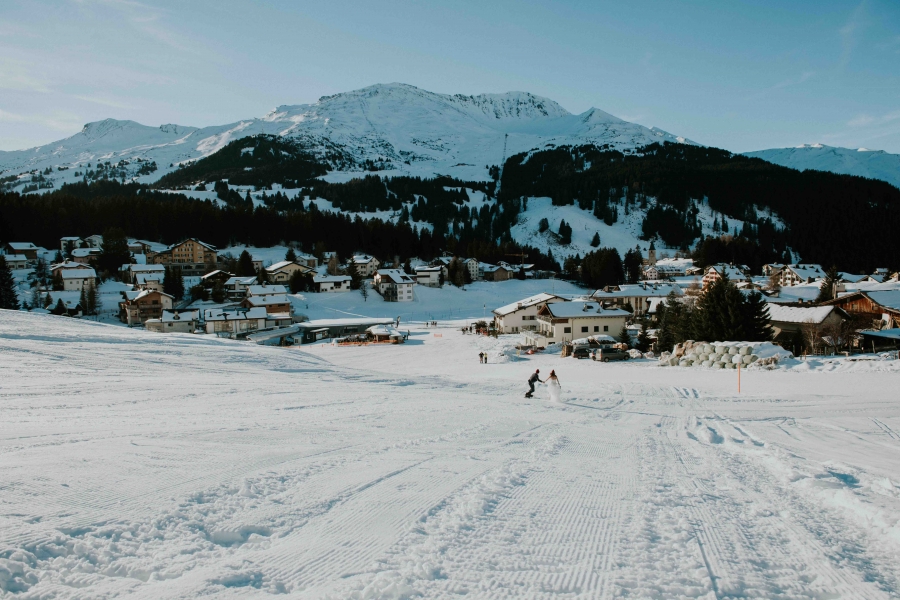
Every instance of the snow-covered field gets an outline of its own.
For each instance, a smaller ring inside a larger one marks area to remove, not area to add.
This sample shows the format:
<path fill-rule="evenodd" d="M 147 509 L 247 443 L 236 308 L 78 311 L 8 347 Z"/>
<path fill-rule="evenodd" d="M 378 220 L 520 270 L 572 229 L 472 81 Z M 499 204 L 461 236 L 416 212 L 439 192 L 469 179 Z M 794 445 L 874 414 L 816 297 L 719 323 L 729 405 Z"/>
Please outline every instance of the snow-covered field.
<path fill-rule="evenodd" d="M 900 594 L 900 412 L 896 400 L 900 361 L 849 364 L 839 371 L 745 371 L 739 396 L 734 372 L 660 368 L 646 361 L 601 364 L 546 355 L 516 356 L 514 335 L 494 339 L 463 334 L 454 326 L 413 329 L 410 343 L 400 346 L 270 348 L 202 336 L 156 334 L 64 318 L 0 310 L 0 595 L 12 598 L 127 598 L 266 597 L 274 593 L 313 598 L 473 597 L 478 598 L 891 598 Z M 538 366 L 544 376 L 555 367 L 563 384 L 563 403 L 523 398 L 526 377 Z M 489 354 L 487 366 L 476 362 L 481 350 Z"/>

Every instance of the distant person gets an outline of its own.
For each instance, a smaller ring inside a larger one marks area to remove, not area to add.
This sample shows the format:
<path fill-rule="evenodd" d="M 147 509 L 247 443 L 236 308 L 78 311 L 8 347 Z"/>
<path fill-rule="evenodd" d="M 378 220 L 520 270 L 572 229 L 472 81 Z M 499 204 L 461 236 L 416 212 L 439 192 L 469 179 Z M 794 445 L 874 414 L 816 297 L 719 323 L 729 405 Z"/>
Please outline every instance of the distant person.
<path fill-rule="evenodd" d="M 526 398 L 532 398 L 535 390 L 535 383 L 539 382 L 544 383 L 540 378 L 539 372 L 540 373 L 539 369 L 536 369 L 527 382 L 530 387 L 530 389 L 525 395 Z"/>
<path fill-rule="evenodd" d="M 484 356 L 482 352 L 480 352 L 478 356 L 479 356 L 479 363 L 482 364 L 483 364 L 484 360 Z"/>

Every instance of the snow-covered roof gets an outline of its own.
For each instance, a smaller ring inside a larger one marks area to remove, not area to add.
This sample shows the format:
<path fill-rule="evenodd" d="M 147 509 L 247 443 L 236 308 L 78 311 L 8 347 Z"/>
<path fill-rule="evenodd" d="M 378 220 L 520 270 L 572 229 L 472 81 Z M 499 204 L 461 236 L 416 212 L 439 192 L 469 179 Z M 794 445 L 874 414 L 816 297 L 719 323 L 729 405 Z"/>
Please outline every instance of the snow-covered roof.
<path fill-rule="evenodd" d="M 257 280 L 257 276 L 233 276 L 226 280 L 225 285 L 232 286 L 237 284 L 246 285 L 251 285 Z"/>
<path fill-rule="evenodd" d="M 267 312 L 265 307 L 252 307 L 245 309 L 225 309 L 221 308 L 209 309 L 204 310 L 204 319 L 207 321 L 231 321 L 255 319 L 263 319 L 267 318 Z"/>
<path fill-rule="evenodd" d="M 165 272 L 165 266 L 160 264 L 129 264 L 123 266 L 121 270 L 127 270 L 133 273 L 144 272 Z"/>
<path fill-rule="evenodd" d="M 206 280 L 213 277 L 217 276 L 221 274 L 229 275 L 230 277 L 230 274 L 222 270 L 216 270 L 212 271 L 202 276 L 201 275 L 201 280 Z"/>
<path fill-rule="evenodd" d="M 842 281 L 849 283 L 856 283 L 866 278 L 868 275 L 862 275 L 843 272 L 838 273 Z"/>
<path fill-rule="evenodd" d="M 160 252 L 165 250 L 169 247 L 164 244 L 149 241 L 145 240 L 137 239 L 129 243 L 136 243 L 141 245 L 147 248 L 152 251 L 156 252 Z"/>
<path fill-rule="evenodd" d="M 156 320 L 163 323 L 173 322 L 194 321 L 199 320 L 200 310 L 176 311 L 163 310 L 161 319 Z"/>
<path fill-rule="evenodd" d="M 217 248 L 196 238 L 188 238 L 177 243 L 171 245 L 165 248 L 165 250 L 170 250 L 179 246 L 189 241 L 192 241 L 206 248 L 211 251 L 215 252 Z"/>
<path fill-rule="evenodd" d="M 875 330 L 869 331 L 861 331 L 860 333 L 866 336 L 871 336 L 884 338 L 891 339 L 895 339 L 900 340 L 900 328 L 893 328 L 876 331 Z"/>
<path fill-rule="evenodd" d="M 21 262 L 22 261 L 27 261 L 27 257 L 25 255 L 19 254 L 14 254 L 10 255 L 6 255 L 4 259 L 8 262 L 13 261 Z"/>
<path fill-rule="evenodd" d="M 674 283 L 657 283 L 624 284 L 617 286 L 620 289 L 607 291 L 603 290 L 598 290 L 593 293 L 591 297 L 598 298 L 648 297 L 663 297 L 673 292 L 678 296 L 683 296 L 684 292 L 680 286 Z"/>
<path fill-rule="evenodd" d="M 63 242 L 71 241 L 74 242 L 79 241 L 82 239 L 80 237 L 76 236 L 65 236 L 60 238 L 60 241 Z"/>
<path fill-rule="evenodd" d="M 366 255 L 355 255 L 352 257 L 352 261 L 357 264 L 366 264 L 374 260 L 374 257 Z"/>
<path fill-rule="evenodd" d="M 518 310 L 534 306 L 548 301 L 552 299 L 558 299 L 562 301 L 567 301 L 567 299 L 548 293 L 541 293 L 534 296 L 512 303 L 500 307 L 491 311 L 498 316 L 505 316 Z"/>
<path fill-rule="evenodd" d="M 289 265 L 298 264 L 294 261 L 284 260 L 271 265 L 265 269 L 270 272 L 274 272 L 279 270 Z M 304 265 L 296 265 L 302 267 Z"/>
<path fill-rule="evenodd" d="M 390 325 L 384 324 L 369 326 L 366 331 L 374 335 L 378 335 L 382 336 L 386 335 L 391 336 L 398 336 L 402 335 L 397 329 Z"/>
<path fill-rule="evenodd" d="M 730 280 L 743 279 L 746 277 L 744 270 L 737 266 L 720 263 L 709 267 L 707 271 L 712 270 L 716 271 L 720 275 L 726 275 Z"/>
<path fill-rule="evenodd" d="M 817 264 L 795 264 L 786 266 L 785 269 L 790 271 L 797 275 L 797 277 L 804 281 L 820 279 L 825 277 L 825 272 L 821 266 Z"/>
<path fill-rule="evenodd" d="M 369 326 L 383 324 L 390 324 L 394 323 L 394 319 L 388 318 L 377 318 L 362 317 L 358 318 L 346 318 L 324 319 L 311 320 L 298 324 L 305 329 L 313 329 L 333 327 L 362 326 Z"/>
<path fill-rule="evenodd" d="M 546 304 L 541 310 L 547 310 L 555 318 L 575 318 L 586 317 L 595 318 L 599 317 L 603 318 L 608 317 L 628 317 L 632 314 L 619 308 L 604 309 L 599 302 L 581 301 L 572 301 L 568 302 L 563 302 Z"/>
<path fill-rule="evenodd" d="M 777 304 L 767 303 L 771 322 L 792 323 L 822 323 L 834 310 L 835 306 L 802 307 L 784 306 Z"/>
<path fill-rule="evenodd" d="M 123 290 L 122 293 L 126 300 L 132 301 L 140 299 L 153 294 L 157 294 L 168 297 L 174 300 L 174 297 L 166 293 L 161 291 L 149 290 L 143 289 L 145 290 Z"/>
<path fill-rule="evenodd" d="M 418 274 L 419 272 L 428 273 L 438 273 L 444 271 L 444 266 L 440 265 L 435 266 L 431 266 L 419 265 L 421 266 L 416 266 L 414 270 Z"/>
<path fill-rule="evenodd" d="M 251 285 L 247 287 L 248 296 L 256 296 L 277 295 L 275 294 L 283 295 L 287 293 L 287 289 L 283 285 L 278 284 L 274 285 Z"/>
<path fill-rule="evenodd" d="M 7 245 L 14 251 L 34 250 L 38 250 L 40 248 L 29 242 L 9 242 Z"/>
<path fill-rule="evenodd" d="M 868 289 L 864 293 L 872 300 L 881 306 L 887 308 L 894 310 L 900 310 L 900 290 L 896 289 L 892 290 L 877 290 L 873 291 Z"/>
<path fill-rule="evenodd" d="M 151 281 L 162 283 L 164 280 L 164 273 L 153 272 L 151 273 L 135 273 L 135 281 L 137 284 L 144 285 Z"/>
<path fill-rule="evenodd" d="M 96 278 L 96 272 L 92 267 L 87 269 L 61 269 L 60 271 L 62 279 L 81 279 Z"/>
<path fill-rule="evenodd" d="M 383 279 L 386 279 L 396 284 L 410 284 L 414 283 L 413 278 L 408 275 L 403 271 L 399 269 L 385 269 L 379 270 L 375 273 Z"/>
<path fill-rule="evenodd" d="M 313 277 L 314 283 L 328 283 L 326 282 L 339 283 L 353 280 L 350 276 L 334 275 L 318 275 Z"/>
<path fill-rule="evenodd" d="M 71 251 L 71 256 L 81 258 L 99 255 L 101 251 L 99 248 L 76 248 Z"/>
<path fill-rule="evenodd" d="M 255 307 L 276 305 L 289 303 L 288 297 L 284 294 L 272 294 L 274 295 L 250 296 L 245 299 L 245 302 Z"/>

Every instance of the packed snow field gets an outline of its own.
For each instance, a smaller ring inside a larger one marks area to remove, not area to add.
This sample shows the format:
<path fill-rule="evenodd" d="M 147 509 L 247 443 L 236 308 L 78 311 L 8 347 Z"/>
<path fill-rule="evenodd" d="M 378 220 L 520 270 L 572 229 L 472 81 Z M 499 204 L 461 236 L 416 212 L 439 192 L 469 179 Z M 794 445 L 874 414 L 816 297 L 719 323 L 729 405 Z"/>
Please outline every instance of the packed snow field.
<path fill-rule="evenodd" d="M 517 356 L 514 336 L 491 338 L 462 334 L 456 326 L 412 329 L 409 343 L 399 346 L 270 348 L 204 336 L 154 334 L 71 319 L 2 311 L 0 321 L 0 595 L 12 598 L 126 598 L 267 597 L 271 594 L 316 598 L 554 598 L 892 598 L 900 594 L 900 409 L 896 401 L 898 370 L 869 369 L 864 362 L 837 372 L 745 371 L 739 396 L 733 372 L 658 367 L 648 361 L 602 364 L 547 355 Z M 533 399 L 524 399 L 525 378 L 538 366 L 544 376 L 556 368 L 562 384 L 562 402 L 551 403 L 541 388 Z M 477 363 L 478 352 L 488 352 L 488 365 Z"/>

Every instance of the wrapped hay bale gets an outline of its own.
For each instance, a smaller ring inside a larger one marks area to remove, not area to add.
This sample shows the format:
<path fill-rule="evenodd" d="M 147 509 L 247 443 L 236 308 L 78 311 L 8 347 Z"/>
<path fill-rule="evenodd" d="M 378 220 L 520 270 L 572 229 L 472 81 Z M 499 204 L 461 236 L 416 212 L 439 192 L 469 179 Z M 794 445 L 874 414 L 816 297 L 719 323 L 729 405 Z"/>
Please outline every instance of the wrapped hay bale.
<path fill-rule="evenodd" d="M 730 361 L 731 364 L 736 365 L 742 363 L 742 356 L 738 355 L 733 355 Z"/>
<path fill-rule="evenodd" d="M 759 358 L 757 355 L 753 354 L 748 358 L 750 358 L 750 362 L 751 364 L 756 362 Z"/>
<path fill-rule="evenodd" d="M 752 363 L 751 356 L 749 355 L 745 355 L 741 357 L 743 366 L 744 365 L 748 365 Z"/>
<path fill-rule="evenodd" d="M 711 367 L 713 363 L 709 359 L 705 360 L 701 363 L 701 366 L 706 367 Z"/>
<path fill-rule="evenodd" d="M 681 360 L 678 364 L 678 366 L 682 367 L 686 367 L 689 366 L 689 362 L 686 360 Z"/>
<path fill-rule="evenodd" d="M 724 363 L 720 362 L 713 362 L 712 365 L 712 367 L 716 369 L 720 369 L 724 368 Z"/>
<path fill-rule="evenodd" d="M 752 347 L 748 346 L 741 346 L 739 350 L 739 354 L 743 356 L 751 355 L 752 351 Z"/>
<path fill-rule="evenodd" d="M 733 356 L 738 354 L 738 347 L 734 346 L 730 346 L 732 347 L 728 347 L 728 354 L 732 355 Z"/>

